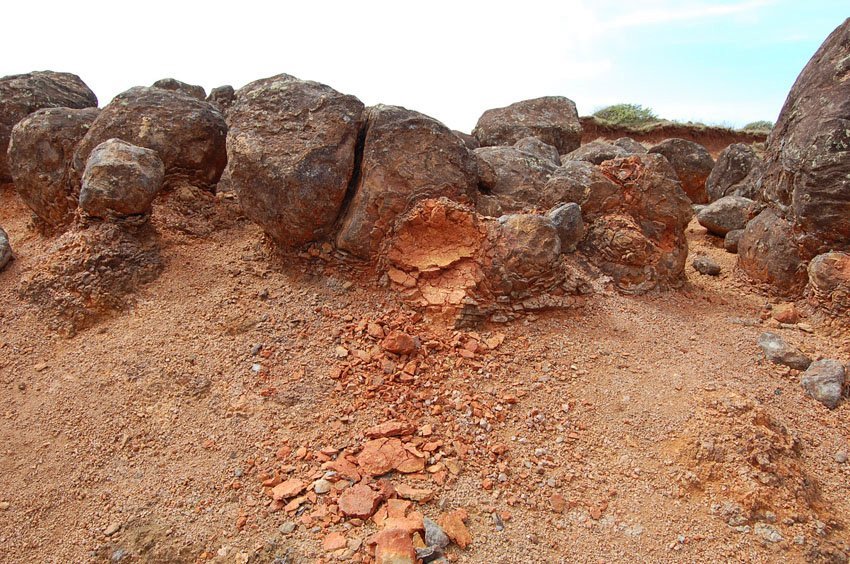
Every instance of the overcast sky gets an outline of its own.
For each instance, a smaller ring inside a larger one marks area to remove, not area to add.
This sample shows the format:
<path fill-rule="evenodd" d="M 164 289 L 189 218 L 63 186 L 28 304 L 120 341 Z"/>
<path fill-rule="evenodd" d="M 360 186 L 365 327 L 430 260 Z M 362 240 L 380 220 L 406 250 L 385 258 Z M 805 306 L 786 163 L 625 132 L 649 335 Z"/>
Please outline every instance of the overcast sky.
<path fill-rule="evenodd" d="M 48 69 L 78 73 L 98 95 L 102 106 L 120 91 L 170 76 L 210 89 L 221 84 L 239 85 L 282 72 L 324 83 L 369 103 L 397 104 L 434 116 L 453 128 L 470 131 L 483 110 L 542 95 L 563 95 L 575 100 L 582 116 L 611 103 L 629 102 L 651 107 L 662 117 L 739 126 L 754 120 L 774 120 L 794 79 L 825 37 L 850 14 L 849 0 L 731 0 L 727 1 L 645 0 L 634 2 L 605 0 L 478 2 L 431 0 L 426 2 L 330 1 L 288 2 L 153 0 L 149 1 L 7 2 L 2 7 L 4 24 L 0 37 L 0 75 Z"/>

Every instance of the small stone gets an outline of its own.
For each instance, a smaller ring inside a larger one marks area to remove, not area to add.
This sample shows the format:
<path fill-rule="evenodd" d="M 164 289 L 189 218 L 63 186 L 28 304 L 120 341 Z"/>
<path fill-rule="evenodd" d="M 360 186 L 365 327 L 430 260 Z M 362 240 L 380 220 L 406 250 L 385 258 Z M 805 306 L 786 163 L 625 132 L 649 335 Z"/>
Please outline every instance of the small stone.
<path fill-rule="evenodd" d="M 4 502 L 0 502 L 0 511 L 5 511 L 9 510 L 10 506 L 10 503 L 6 501 L 2 501 Z"/>
<path fill-rule="evenodd" d="M 720 266 L 710 258 L 703 256 L 694 258 L 692 262 L 694 269 L 701 274 L 711 276 L 718 276 L 721 272 Z"/>
<path fill-rule="evenodd" d="M 292 533 L 296 529 L 296 525 L 293 521 L 288 521 L 279 526 L 279 530 L 281 533 L 287 535 Z"/>
<path fill-rule="evenodd" d="M 770 542 L 774 543 L 782 541 L 783 537 L 775 527 L 762 523 L 756 523 L 753 528 L 753 533 Z"/>
<path fill-rule="evenodd" d="M 766 332 L 759 335 L 758 344 L 768 361 L 798 370 L 806 370 L 811 363 L 811 359 L 804 355 L 795 347 L 788 344 L 777 334 L 770 332 Z"/>
<path fill-rule="evenodd" d="M 365 431 L 366 437 L 373 439 L 387 437 L 393 437 L 411 435 L 415 433 L 416 429 L 415 425 L 402 421 L 396 420 L 392 420 L 370 428 Z"/>
<path fill-rule="evenodd" d="M 799 321 L 800 317 L 799 313 L 794 303 L 783 303 L 785 304 L 780 304 L 774 307 L 772 311 L 772 317 L 781 323 L 795 324 Z"/>
<path fill-rule="evenodd" d="M 743 229 L 738 229 L 730 231 L 725 235 L 724 240 L 724 247 L 726 251 L 733 254 L 737 254 L 738 250 L 738 246 L 744 231 Z"/>
<path fill-rule="evenodd" d="M 464 549 L 472 542 L 472 536 L 465 524 L 464 521 L 467 516 L 466 512 L 462 510 L 457 510 L 443 514 L 438 520 L 439 525 L 450 539 L 461 548 Z"/>
<path fill-rule="evenodd" d="M 801 376 L 801 384 L 809 395 L 829 408 L 834 409 L 840 402 L 845 381 L 845 366 L 836 360 L 824 359 L 812 363 Z"/>
<path fill-rule="evenodd" d="M 331 490 L 332 486 L 331 482 L 325 479 L 318 479 L 313 484 L 313 489 L 316 494 L 326 494 Z"/>
<path fill-rule="evenodd" d="M 842 464 L 846 463 L 848 459 L 848 453 L 844 450 L 840 450 L 835 454 L 834 458 L 837 463 Z M 2 509 L 2 504 L 0 504 L 0 509 Z"/>
<path fill-rule="evenodd" d="M 338 532 L 332 532 L 325 537 L 322 543 L 323 550 L 326 552 L 331 552 L 345 548 L 347 546 L 347 542 L 345 536 Z"/>
<path fill-rule="evenodd" d="M 393 330 L 386 336 L 382 342 L 382 348 L 387 351 L 395 354 L 404 355 L 408 355 L 413 353 L 419 348 L 418 340 L 406 333 L 398 330 Z"/>
<path fill-rule="evenodd" d="M 443 549 L 448 546 L 450 539 L 439 525 L 434 521 L 427 517 L 423 517 L 423 521 L 425 530 L 425 544 L 429 547 L 436 547 L 440 549 Z"/>
<path fill-rule="evenodd" d="M 425 502 L 429 500 L 433 497 L 433 491 L 429 489 L 419 489 L 413 488 L 404 484 L 395 484 L 395 490 L 399 497 L 403 499 L 419 502 Z"/>
<path fill-rule="evenodd" d="M 122 525 L 120 522 L 112 522 L 104 531 L 104 535 L 109 537 L 115 534 L 121 529 Z"/>
<path fill-rule="evenodd" d="M 408 531 L 397 528 L 388 528 L 375 535 L 374 540 L 376 545 L 375 550 L 375 564 L 416 564 L 417 558 L 411 535 Z"/>
<path fill-rule="evenodd" d="M 303 481 L 294 478 L 285 481 L 279 484 L 272 489 L 272 496 L 274 500 L 279 501 L 291 498 L 296 496 L 302 492 L 305 489 L 306 485 Z"/>
<path fill-rule="evenodd" d="M 382 499 L 380 494 L 365 484 L 359 483 L 348 489 L 343 492 L 338 501 L 338 505 L 341 512 L 346 516 L 367 519 L 373 515 L 377 509 Z"/>
<path fill-rule="evenodd" d="M 550 505 L 553 511 L 557 513 L 563 513 L 566 507 L 566 500 L 561 494 L 555 493 L 550 498 Z"/>

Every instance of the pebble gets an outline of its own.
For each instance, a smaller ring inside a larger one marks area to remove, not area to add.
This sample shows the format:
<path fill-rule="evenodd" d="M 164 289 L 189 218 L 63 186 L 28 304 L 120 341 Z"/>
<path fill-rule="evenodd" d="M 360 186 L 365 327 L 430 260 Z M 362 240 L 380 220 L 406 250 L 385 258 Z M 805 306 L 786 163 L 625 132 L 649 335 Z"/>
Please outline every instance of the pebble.
<path fill-rule="evenodd" d="M 289 521 L 280 525 L 279 530 L 282 534 L 291 534 L 295 530 L 296 526 L 295 522 Z"/>
<path fill-rule="evenodd" d="M 313 485 L 313 489 L 316 494 L 325 494 L 329 492 L 332 488 L 332 484 L 328 480 L 324 479 L 320 479 L 315 481 Z"/>
<path fill-rule="evenodd" d="M 835 454 L 834 458 L 837 463 L 842 464 L 846 463 L 848 459 L 848 454 L 845 450 L 840 450 Z M 3 509 L 2 504 L 0 504 L 0 509 Z"/>
<path fill-rule="evenodd" d="M 0 502 L 0 511 L 7 511 L 10 507 L 10 503 L 6 501 L 2 501 L 4 502 Z"/>
<path fill-rule="evenodd" d="M 118 522 L 112 522 L 104 531 L 105 536 L 111 536 L 118 532 L 121 528 L 122 524 Z"/>

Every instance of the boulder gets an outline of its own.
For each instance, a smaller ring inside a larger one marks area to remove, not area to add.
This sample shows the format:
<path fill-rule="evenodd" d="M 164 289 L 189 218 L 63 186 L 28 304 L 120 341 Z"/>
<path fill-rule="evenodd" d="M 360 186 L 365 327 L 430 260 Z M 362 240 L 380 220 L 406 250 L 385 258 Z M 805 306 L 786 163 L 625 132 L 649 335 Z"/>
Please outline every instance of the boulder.
<path fill-rule="evenodd" d="M 729 146 L 721 152 L 706 181 L 706 189 L 708 200 L 712 202 L 727 196 L 741 196 L 753 199 L 757 192 L 756 181 L 759 175 L 754 173 L 761 171 L 761 160 L 750 144 L 736 143 Z"/>
<path fill-rule="evenodd" d="M 4 269 L 12 259 L 13 256 L 10 242 L 7 233 L 0 226 L 0 272 Z"/>
<path fill-rule="evenodd" d="M 808 298 L 815 306 L 846 319 L 850 311 L 850 253 L 844 252 L 829 252 L 817 256 L 808 264 L 808 275 L 809 281 L 807 289 Z"/>
<path fill-rule="evenodd" d="M 12 180 L 7 160 L 7 151 L 12 130 L 17 123 L 30 114 L 40 109 L 62 107 L 77 109 L 97 106 L 97 97 L 79 77 L 73 74 L 48 71 L 40 71 L 26 74 L 0 77 L 0 183 Z"/>
<path fill-rule="evenodd" d="M 702 256 L 693 258 L 692 265 L 695 270 L 701 274 L 709 276 L 718 276 L 721 272 L 721 267 L 713 260 L 708 257 Z"/>
<path fill-rule="evenodd" d="M 212 89 L 206 99 L 206 101 L 210 103 L 218 109 L 223 112 L 229 108 L 235 102 L 235 91 L 232 85 L 222 85 Z"/>
<path fill-rule="evenodd" d="M 718 236 L 724 236 L 730 231 L 743 229 L 746 225 L 755 206 L 755 202 L 749 199 L 738 196 L 725 196 L 701 208 L 696 215 L 697 221 L 711 233 Z"/>
<path fill-rule="evenodd" d="M 541 196 L 541 204 L 545 206 L 553 206 L 563 203 L 575 202 L 580 206 L 583 218 L 586 224 L 604 213 L 617 209 L 622 202 L 621 186 L 615 183 L 596 166 L 586 161 L 567 161 L 553 172 L 543 189 Z"/>
<path fill-rule="evenodd" d="M 339 215 L 350 183 L 355 174 L 356 145 L 364 123 L 364 106 L 357 98 L 339 93 L 328 86 L 283 74 L 250 83 L 237 92 L 236 101 L 228 113 L 229 130 L 227 136 L 227 177 L 247 216 L 259 225 L 281 247 L 292 248 L 329 236 Z"/>
<path fill-rule="evenodd" d="M 535 214 L 510 214 L 498 218 L 498 228 L 492 242 L 498 262 L 498 269 L 503 279 L 534 279 L 544 275 L 552 270 L 561 252 L 561 240 L 557 229 L 549 217 Z"/>
<path fill-rule="evenodd" d="M 727 232 L 724 238 L 724 249 L 730 253 L 737 254 L 740 240 L 743 235 L 744 231 L 743 229 L 738 229 Z"/>
<path fill-rule="evenodd" d="M 96 107 L 82 109 L 48 108 L 34 112 L 19 122 L 12 130 L 8 153 L 8 164 L 18 195 L 40 220 L 54 227 L 70 223 L 77 205 L 78 189 L 69 177 L 69 168 L 77 145 L 89 129 L 99 112 Z"/>
<path fill-rule="evenodd" d="M 554 146 L 547 144 L 535 137 L 526 137 L 514 143 L 514 148 L 522 152 L 551 161 L 556 166 L 560 166 L 560 156 L 557 149 Z"/>
<path fill-rule="evenodd" d="M 562 157 L 562 162 L 571 161 L 586 161 L 597 165 L 606 160 L 628 156 L 630 152 L 618 146 L 602 141 L 597 140 L 586 144 L 567 154 Z"/>
<path fill-rule="evenodd" d="M 832 250 L 850 250 L 850 79 L 850 17 L 830 34 L 799 75 L 788 96 L 768 140 L 765 156 L 765 170 L 762 182 L 766 198 L 781 216 L 792 222 L 800 235 L 798 239 L 804 259 Z"/>
<path fill-rule="evenodd" d="M 582 215 L 582 210 L 578 204 L 572 202 L 559 205 L 551 209 L 546 215 L 552 222 L 558 233 L 561 243 L 561 252 L 571 252 L 575 250 L 578 243 L 582 238 L 584 234 L 584 225 Z"/>
<path fill-rule="evenodd" d="M 469 150 L 473 150 L 479 148 L 480 144 L 477 138 L 470 134 L 455 130 L 451 131 L 460 138 L 464 143 Z"/>
<path fill-rule="evenodd" d="M 205 100 L 207 96 L 205 90 L 202 86 L 189 84 L 173 78 L 163 78 L 153 83 L 152 86 L 158 88 L 180 92 L 198 100 Z"/>
<path fill-rule="evenodd" d="M 152 87 L 134 87 L 117 96 L 102 110 L 78 145 L 73 158 L 73 172 L 75 184 L 79 185 L 90 154 L 93 149 L 108 139 L 117 138 L 137 146 L 155 150 L 164 163 L 166 188 L 185 182 L 201 188 L 212 190 L 218 182 L 227 160 L 225 144 L 227 128 L 222 114 L 207 102 L 193 98 L 181 92 Z"/>
<path fill-rule="evenodd" d="M 665 140 L 649 149 L 648 153 L 656 153 L 665 156 L 672 166 L 685 192 L 693 203 L 701 204 L 709 201 L 706 189 L 706 181 L 714 167 L 714 161 L 708 151 L 703 146 L 691 141 L 677 138 Z"/>
<path fill-rule="evenodd" d="M 631 154 L 643 154 L 647 153 L 647 148 L 640 143 L 629 137 L 622 137 L 613 141 L 612 144 L 623 149 Z"/>
<path fill-rule="evenodd" d="M 795 242 L 792 223 L 778 216 L 772 208 L 767 208 L 747 224 L 738 244 L 738 252 L 737 265 L 751 280 L 768 285 L 781 294 L 791 296 L 798 295 L 807 283 L 807 275 L 805 263 Z"/>
<path fill-rule="evenodd" d="M 690 204 L 670 164 L 661 155 L 647 154 L 605 161 L 600 168 L 607 178 L 621 189 L 617 193 L 594 198 L 594 205 L 588 205 L 585 221 L 597 213 L 598 217 L 590 222 L 580 248 L 600 269 L 611 277 L 616 287 L 625 293 L 639 293 L 681 285 L 685 279 L 684 270 L 688 252 L 685 229 L 692 216 Z M 604 212 L 594 210 L 601 199 Z M 586 204 L 580 203 L 584 213 Z"/>
<path fill-rule="evenodd" d="M 758 339 L 758 344 L 762 351 L 768 361 L 802 371 L 807 369 L 812 361 L 805 355 L 795 347 L 786 343 L 779 335 L 771 332 L 763 332 Z"/>
<path fill-rule="evenodd" d="M 472 133 L 479 141 L 482 147 L 505 145 L 509 146 L 526 137 L 533 136 L 556 148 L 560 154 L 567 154 L 580 146 L 582 129 L 574 102 L 564 97 L 550 96 L 517 102 L 506 107 L 487 110 L 480 118 Z"/>
<path fill-rule="evenodd" d="M 808 395 L 820 402 L 830 409 L 836 408 L 841 400 L 846 377 L 846 369 L 841 362 L 831 359 L 824 359 L 813 362 L 801 376 L 801 385 Z"/>
<path fill-rule="evenodd" d="M 550 207 L 556 203 L 547 201 L 544 196 L 544 188 L 550 176 L 558 166 L 548 159 L 535 156 L 512 147 L 483 147 L 474 151 L 479 160 L 480 184 L 485 195 L 479 198 L 479 210 L 486 215 L 496 217 L 505 213 L 512 213 Z"/>
<path fill-rule="evenodd" d="M 165 171 L 164 164 L 155 151 L 133 145 L 119 139 L 109 139 L 96 147 L 90 154 L 83 176 L 79 200 L 80 208 L 90 216 L 105 219 L 149 214 L 155 197 L 162 187 Z"/>
<path fill-rule="evenodd" d="M 420 199 L 443 197 L 458 201 L 474 202 L 478 187 L 478 170 L 476 160 L 459 137 L 437 120 L 417 112 L 394 106 L 379 105 L 368 109 L 365 136 L 359 177 L 351 200 L 342 218 L 336 240 L 338 247 L 359 257 L 368 259 L 373 257 L 398 216 L 405 212 Z"/>

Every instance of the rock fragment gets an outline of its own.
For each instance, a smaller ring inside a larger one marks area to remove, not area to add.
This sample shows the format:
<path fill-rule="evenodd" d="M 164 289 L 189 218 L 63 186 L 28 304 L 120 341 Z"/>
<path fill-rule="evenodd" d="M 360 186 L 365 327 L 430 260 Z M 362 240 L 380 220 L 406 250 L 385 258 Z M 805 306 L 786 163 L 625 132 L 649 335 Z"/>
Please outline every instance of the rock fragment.
<path fill-rule="evenodd" d="M 846 376 L 846 370 L 844 365 L 838 361 L 831 359 L 824 359 L 813 362 L 801 376 L 801 385 L 809 395 L 830 409 L 836 408 L 841 400 Z"/>
<path fill-rule="evenodd" d="M 768 361 L 779 364 L 798 370 L 806 370 L 812 361 L 795 347 L 788 344 L 777 334 L 770 332 L 766 332 L 761 334 L 758 340 L 758 344 Z"/>

